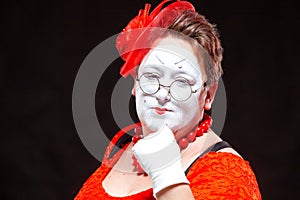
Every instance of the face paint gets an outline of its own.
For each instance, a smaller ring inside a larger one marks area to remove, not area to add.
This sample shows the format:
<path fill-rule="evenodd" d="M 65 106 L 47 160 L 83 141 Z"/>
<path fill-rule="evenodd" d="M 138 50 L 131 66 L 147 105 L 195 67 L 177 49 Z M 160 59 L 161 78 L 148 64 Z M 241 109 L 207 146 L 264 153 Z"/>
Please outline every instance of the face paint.
<path fill-rule="evenodd" d="M 203 114 L 203 107 L 200 107 L 199 102 L 199 98 L 203 82 L 202 78 L 203 76 L 193 50 L 189 43 L 180 39 L 172 38 L 165 38 L 160 40 L 157 46 L 150 51 L 143 60 L 139 68 L 138 73 L 139 78 L 146 73 L 153 73 L 158 78 L 161 85 L 168 86 L 175 80 L 187 80 L 193 90 L 199 89 L 196 93 L 191 94 L 190 98 L 182 102 L 174 100 L 169 93 L 169 88 L 161 86 L 157 93 L 150 95 L 143 92 L 140 87 L 138 82 L 136 82 L 136 106 L 138 116 L 143 125 L 143 130 L 149 133 L 159 130 L 162 125 L 165 124 L 175 133 L 184 132 L 188 132 L 198 124 Z"/>

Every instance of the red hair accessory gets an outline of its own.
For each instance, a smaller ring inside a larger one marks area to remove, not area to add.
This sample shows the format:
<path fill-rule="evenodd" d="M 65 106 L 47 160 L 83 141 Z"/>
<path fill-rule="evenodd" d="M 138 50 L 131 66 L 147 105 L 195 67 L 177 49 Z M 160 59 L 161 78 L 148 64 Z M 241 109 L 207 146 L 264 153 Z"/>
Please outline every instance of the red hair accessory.
<path fill-rule="evenodd" d="M 140 10 L 138 15 L 131 20 L 118 36 L 116 40 L 116 47 L 118 50 L 121 57 L 125 62 L 121 68 L 120 73 L 123 77 L 127 77 L 128 73 L 134 77 L 135 73 L 134 68 L 141 62 L 144 57 L 148 52 L 150 48 L 151 43 L 160 35 L 164 32 L 165 28 L 171 25 L 178 16 L 186 10 L 190 10 L 195 11 L 195 10 L 192 4 L 186 1 L 182 1 L 178 0 L 174 2 L 162 9 L 165 3 L 166 3 L 172 0 L 164 0 L 149 14 L 151 4 L 145 4 L 145 8 Z"/>

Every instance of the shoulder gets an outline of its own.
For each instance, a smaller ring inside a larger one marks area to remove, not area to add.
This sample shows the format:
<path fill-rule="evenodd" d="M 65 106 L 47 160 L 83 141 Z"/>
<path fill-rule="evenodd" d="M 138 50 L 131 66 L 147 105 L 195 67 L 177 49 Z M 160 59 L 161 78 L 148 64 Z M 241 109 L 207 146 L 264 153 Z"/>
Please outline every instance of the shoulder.
<path fill-rule="evenodd" d="M 230 144 L 229 144 L 225 141 L 224 141 L 220 138 L 218 134 L 217 134 L 211 129 L 208 130 L 209 136 L 209 140 L 211 140 L 214 145 L 221 142 L 225 142 L 226 146 L 225 144 L 225 148 L 224 147 L 222 144 L 220 150 L 218 147 L 216 151 L 219 152 L 226 152 L 231 153 L 240 157 L 242 157 L 237 151 L 232 148 Z M 204 141 L 207 142 L 207 139 Z"/>
<path fill-rule="evenodd" d="M 242 158 L 242 157 L 236 150 L 231 147 L 228 147 L 226 148 L 221 149 L 217 152 L 225 152 L 230 153 Z"/>
<path fill-rule="evenodd" d="M 254 174 L 249 162 L 245 160 L 238 155 L 236 155 L 236 151 L 227 149 L 230 151 L 234 151 L 233 153 L 225 152 L 211 152 L 207 154 L 203 157 L 196 161 L 192 167 L 187 177 L 189 179 L 191 188 L 197 200 L 202 198 L 201 194 L 202 195 L 206 196 L 206 199 L 213 199 L 218 196 L 230 199 L 234 198 L 239 199 L 261 199 L 259 188 Z"/>

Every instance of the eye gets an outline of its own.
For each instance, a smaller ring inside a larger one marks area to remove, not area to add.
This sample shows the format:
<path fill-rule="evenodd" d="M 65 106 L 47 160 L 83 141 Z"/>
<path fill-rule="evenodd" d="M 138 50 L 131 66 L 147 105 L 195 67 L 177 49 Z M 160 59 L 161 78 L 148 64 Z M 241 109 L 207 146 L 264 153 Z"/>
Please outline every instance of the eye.
<path fill-rule="evenodd" d="M 181 84 L 186 84 L 190 85 L 189 81 L 183 78 L 179 78 L 181 79 L 177 79 L 176 81 Z"/>
<path fill-rule="evenodd" d="M 176 83 L 177 86 L 182 87 L 189 87 L 190 85 L 188 81 L 189 80 L 187 80 L 183 78 L 179 79 L 178 79 L 173 83 Z"/>
<path fill-rule="evenodd" d="M 196 80 L 192 77 L 188 75 L 184 74 L 180 74 L 174 77 L 174 78 L 179 81 L 183 83 L 184 82 L 191 86 L 193 86 L 196 82 Z"/>
<path fill-rule="evenodd" d="M 148 79 L 153 80 L 154 79 L 158 79 L 159 77 L 159 75 L 154 73 L 145 73 L 143 76 Z"/>

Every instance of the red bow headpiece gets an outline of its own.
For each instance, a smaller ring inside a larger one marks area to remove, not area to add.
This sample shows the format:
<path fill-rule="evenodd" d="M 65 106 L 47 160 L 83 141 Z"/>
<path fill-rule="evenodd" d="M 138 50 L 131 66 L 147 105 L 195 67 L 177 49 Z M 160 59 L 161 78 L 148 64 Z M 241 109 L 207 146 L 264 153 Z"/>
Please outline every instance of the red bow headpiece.
<path fill-rule="evenodd" d="M 135 75 L 134 67 L 138 66 L 144 57 L 148 52 L 150 48 L 149 47 L 156 37 L 157 38 L 162 31 L 153 31 L 155 27 L 161 30 L 169 27 L 180 14 L 186 10 L 190 10 L 195 11 L 193 5 L 186 1 L 182 1 L 178 0 L 170 4 L 162 9 L 163 5 L 172 0 L 164 0 L 149 14 L 151 4 L 145 4 L 145 8 L 140 10 L 138 15 L 129 22 L 128 24 L 118 36 L 116 40 L 116 47 L 118 50 L 121 57 L 125 62 L 120 71 L 120 73 L 123 77 L 127 77 L 128 74 Z"/>

